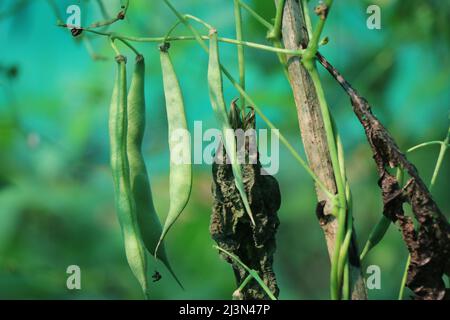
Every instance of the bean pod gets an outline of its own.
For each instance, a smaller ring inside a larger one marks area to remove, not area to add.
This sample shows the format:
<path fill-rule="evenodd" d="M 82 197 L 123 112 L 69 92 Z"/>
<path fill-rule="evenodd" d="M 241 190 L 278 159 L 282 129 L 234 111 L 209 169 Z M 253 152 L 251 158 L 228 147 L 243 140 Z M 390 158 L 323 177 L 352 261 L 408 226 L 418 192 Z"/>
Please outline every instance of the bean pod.
<path fill-rule="evenodd" d="M 129 163 L 127 157 L 127 94 L 126 71 L 126 57 L 119 55 L 116 59 L 118 68 L 110 108 L 109 122 L 110 140 L 110 159 L 114 184 L 116 209 L 118 216 L 124 241 L 126 255 L 130 268 L 142 287 L 145 295 L 147 295 L 148 288 L 147 273 L 147 263 L 145 249 L 141 240 L 140 231 L 138 225 L 136 211 L 136 206 L 132 192 L 131 192 Z"/>
<path fill-rule="evenodd" d="M 169 44 L 163 44 L 160 48 L 160 57 L 162 70 L 168 125 L 168 131 L 170 154 L 170 184 L 169 188 L 170 200 L 170 205 L 169 210 L 160 239 L 160 243 L 164 239 L 167 233 L 187 205 L 190 195 L 192 187 L 191 145 L 187 126 L 182 93 L 175 71 L 168 52 Z M 155 252 L 155 256 L 157 255 L 158 247 Z"/>
<path fill-rule="evenodd" d="M 145 63 L 143 55 L 137 55 L 134 72 L 132 76 L 128 98 L 128 105 L 127 114 L 128 118 L 127 149 L 127 153 L 129 164 L 131 189 L 136 205 L 137 220 L 143 241 L 149 253 L 153 255 L 157 246 L 162 231 L 162 227 L 154 206 L 147 170 L 142 153 L 142 146 L 145 129 L 145 95 L 144 91 L 145 85 Z M 159 250 L 159 259 L 163 262 L 179 284 L 182 286 L 175 275 L 169 263 L 163 243 L 161 243 Z"/>
<path fill-rule="evenodd" d="M 211 102 L 217 121 L 222 127 L 222 132 L 223 140 L 227 154 L 230 159 L 236 187 L 238 190 L 247 213 L 253 225 L 255 224 L 243 182 L 241 168 L 237 160 L 236 142 L 234 132 L 229 122 L 223 91 L 223 84 L 222 75 L 219 57 L 218 38 L 216 30 L 211 30 L 209 37 L 210 37 L 208 76 L 209 92 Z"/>

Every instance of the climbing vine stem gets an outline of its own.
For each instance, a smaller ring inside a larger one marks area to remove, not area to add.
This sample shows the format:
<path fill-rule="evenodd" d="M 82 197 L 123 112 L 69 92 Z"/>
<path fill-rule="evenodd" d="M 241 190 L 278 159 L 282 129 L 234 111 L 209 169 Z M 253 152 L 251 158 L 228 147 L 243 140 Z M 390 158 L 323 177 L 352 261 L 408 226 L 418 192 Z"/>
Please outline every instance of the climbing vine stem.
<path fill-rule="evenodd" d="M 276 9 L 276 13 L 275 20 L 273 28 L 269 31 L 268 35 L 268 39 L 272 39 L 279 40 L 281 36 L 281 32 L 282 20 L 284 8 L 285 0 L 278 0 Z"/>
<path fill-rule="evenodd" d="M 209 40 L 209 36 L 203 36 L 189 23 L 188 18 L 192 19 L 194 17 L 189 15 L 187 17 L 176 10 L 169 0 L 163 0 L 174 13 L 182 24 L 184 24 L 194 36 L 180 36 L 174 37 L 170 36 L 158 37 L 136 37 L 121 35 L 116 33 L 99 31 L 90 29 L 85 31 L 100 35 L 109 37 L 112 46 L 116 54 L 119 52 L 113 40 L 120 40 L 130 47 L 134 52 L 138 51 L 130 46 L 129 41 L 136 42 L 166 42 L 186 40 L 196 40 L 201 47 L 207 52 L 209 51 L 208 47 L 203 40 Z M 286 147 L 294 157 L 312 178 L 323 192 L 331 199 L 335 197 L 309 167 L 305 160 L 301 157 L 295 149 L 278 130 L 274 130 L 274 133 Z M 229 71 L 221 64 L 221 69 L 224 74 L 229 80 L 246 102 L 253 106 L 254 110 L 271 129 L 277 129 L 274 125 L 264 114 L 254 101 L 247 93 L 243 87 L 234 79 Z M 301 56 L 305 50 L 291 50 L 273 47 L 250 42 L 226 38 L 218 38 L 218 41 L 226 43 L 236 44 L 273 52 L 278 53 Z M 201 23 L 208 28 L 210 26 L 197 18 L 196 21 Z M 171 29 L 172 31 L 179 24 L 175 24 Z"/>
<path fill-rule="evenodd" d="M 244 47 L 242 44 L 238 44 L 237 47 L 238 60 L 239 78 L 239 83 L 241 87 L 245 90 L 245 62 Z M 237 40 L 242 42 L 243 38 L 242 22 L 241 9 L 238 0 L 234 0 L 234 14 L 235 18 L 236 40 Z M 241 93 L 240 101 L 242 112 L 246 113 L 245 112 L 245 99 Z"/>
<path fill-rule="evenodd" d="M 152 42 L 159 43 L 163 42 L 184 41 L 200 40 L 204 44 L 203 40 L 209 40 L 209 37 L 206 35 L 202 35 L 198 33 L 198 37 L 196 36 L 178 36 L 146 37 L 140 37 L 128 36 L 115 33 L 111 32 L 104 32 L 93 30 L 85 30 L 85 31 L 96 34 L 109 37 L 114 37 L 115 39 L 136 42 Z M 218 39 L 219 42 L 245 46 L 252 48 L 270 52 L 300 56 L 304 53 L 304 50 L 292 50 L 281 48 L 274 47 L 257 43 L 246 41 L 240 41 L 235 39 L 220 37 Z"/>
<path fill-rule="evenodd" d="M 324 28 L 327 17 L 333 1 L 328 0 L 318 5 L 322 8 L 315 11 L 319 16 L 319 20 L 316 26 L 312 32 L 312 36 L 303 55 L 302 62 L 309 73 L 313 82 L 316 92 L 324 124 L 324 128 L 329 149 L 331 162 L 335 178 L 337 193 L 337 197 L 333 204 L 334 208 L 333 211 L 337 215 L 338 223 L 338 227 L 335 240 L 335 248 L 333 253 L 330 280 L 331 299 L 342 299 L 342 287 L 344 275 L 344 268 L 348 259 L 348 249 L 351 238 L 351 230 L 348 232 L 347 228 L 351 228 L 351 221 L 347 210 L 346 187 L 345 179 L 342 172 L 337 148 L 335 130 L 333 130 L 332 117 L 331 117 L 319 75 L 315 63 L 315 57 L 318 49 L 320 37 Z M 302 4 L 307 11 L 307 4 L 304 0 Z"/>
<path fill-rule="evenodd" d="M 243 1 L 241 0 L 236 0 L 242 8 L 246 10 L 251 16 L 267 29 L 270 30 L 273 28 L 273 25 L 262 17 Z"/>

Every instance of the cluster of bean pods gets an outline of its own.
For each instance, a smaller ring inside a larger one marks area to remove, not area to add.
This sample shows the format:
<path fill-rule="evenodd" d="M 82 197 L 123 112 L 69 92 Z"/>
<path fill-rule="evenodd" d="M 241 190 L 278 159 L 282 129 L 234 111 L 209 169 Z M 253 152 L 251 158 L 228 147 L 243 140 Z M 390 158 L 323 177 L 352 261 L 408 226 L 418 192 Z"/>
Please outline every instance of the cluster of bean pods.
<path fill-rule="evenodd" d="M 170 160 L 169 194 L 170 198 L 169 210 L 163 228 L 154 206 L 148 174 L 142 153 L 142 146 L 145 128 L 145 64 L 143 55 L 137 55 L 128 95 L 127 95 L 126 58 L 121 55 L 117 56 L 117 74 L 111 103 L 109 124 L 111 151 L 110 158 L 115 190 L 116 210 L 120 221 L 127 259 L 133 273 L 141 285 L 144 292 L 148 297 L 147 257 L 149 254 L 162 261 L 181 287 L 181 283 L 175 275 L 169 263 L 163 242 L 168 232 L 185 208 L 189 200 L 192 186 L 191 146 L 188 131 L 182 92 L 171 60 L 168 52 L 169 44 L 165 43 L 160 46 L 160 59 L 162 70 L 168 125 Z M 237 160 L 236 143 L 234 133 L 229 121 L 223 93 L 223 84 L 219 58 L 217 32 L 213 29 L 210 34 L 210 50 L 208 72 L 208 81 L 211 104 L 222 131 L 223 143 L 230 160 L 237 190 L 238 190 L 245 208 L 253 225 L 255 224 L 244 185 L 240 165 Z"/>
<path fill-rule="evenodd" d="M 143 55 L 137 55 L 129 91 L 127 97 L 127 81 L 126 58 L 120 54 L 116 57 L 117 65 L 117 71 L 110 108 L 109 122 L 110 140 L 110 160 L 114 184 L 116 209 L 122 232 L 127 260 L 132 271 L 139 282 L 146 297 L 148 297 L 148 281 L 147 258 L 149 254 L 162 261 L 178 283 L 182 287 L 180 282 L 174 273 L 168 260 L 163 241 L 166 234 L 186 205 L 190 195 L 192 180 L 190 160 L 180 165 L 171 160 L 170 185 L 170 209 L 163 229 L 154 206 L 148 174 L 142 153 L 142 146 L 145 129 L 145 64 Z M 176 75 L 167 52 L 161 51 L 161 58 L 166 96 L 167 112 L 169 124 L 169 141 L 173 132 L 178 129 L 187 129 L 183 100 Z M 190 145 L 188 144 L 182 148 L 190 159 Z M 172 147 L 170 142 L 172 157 Z"/>

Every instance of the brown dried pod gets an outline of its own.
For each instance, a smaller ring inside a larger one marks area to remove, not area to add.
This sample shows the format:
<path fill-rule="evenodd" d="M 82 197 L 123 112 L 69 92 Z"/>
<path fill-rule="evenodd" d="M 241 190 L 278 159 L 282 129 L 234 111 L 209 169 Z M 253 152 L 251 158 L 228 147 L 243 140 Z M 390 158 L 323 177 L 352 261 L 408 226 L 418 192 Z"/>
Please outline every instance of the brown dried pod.
<path fill-rule="evenodd" d="M 245 188 L 255 220 L 255 226 L 253 226 L 246 212 L 240 196 L 235 184 L 231 165 L 226 163 L 226 154 L 224 150 L 216 155 L 216 160 L 212 167 L 213 177 L 212 191 L 214 198 L 210 227 L 210 234 L 219 246 L 239 257 L 242 262 L 250 268 L 256 270 L 261 278 L 277 298 L 279 291 L 273 267 L 273 254 L 276 248 L 275 236 L 279 223 L 277 212 L 281 204 L 281 197 L 278 183 L 275 178 L 269 175 L 263 175 L 259 158 L 254 165 L 247 162 L 241 165 Z M 230 122 L 234 130 L 239 129 L 255 129 L 255 115 L 253 109 L 243 116 L 234 101 L 229 114 Z M 255 280 L 251 280 L 240 293 L 242 299 L 250 300 L 255 299 L 268 299 L 267 295 Z M 221 253 L 223 258 L 232 265 L 238 287 L 249 274 L 226 255 Z M 245 144 L 245 159 L 249 159 L 249 139 Z"/>

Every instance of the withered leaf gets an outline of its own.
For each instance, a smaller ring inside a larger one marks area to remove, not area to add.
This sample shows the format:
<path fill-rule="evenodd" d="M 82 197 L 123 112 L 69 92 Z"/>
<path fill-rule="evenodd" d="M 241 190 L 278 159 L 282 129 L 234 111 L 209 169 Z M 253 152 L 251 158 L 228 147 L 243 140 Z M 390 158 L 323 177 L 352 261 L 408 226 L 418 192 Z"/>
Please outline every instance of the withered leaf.
<path fill-rule="evenodd" d="M 221 157 L 222 164 L 214 163 L 212 167 L 213 178 L 212 189 L 214 200 L 210 226 L 210 234 L 219 246 L 239 257 L 242 262 L 252 269 L 256 270 L 262 279 L 276 297 L 279 293 L 276 278 L 273 269 L 273 257 L 276 247 L 275 236 L 279 223 L 277 212 L 281 204 L 281 197 L 278 183 L 274 177 L 261 174 L 261 165 L 258 159 L 257 164 L 241 164 L 245 188 L 255 220 L 255 227 L 251 223 L 249 217 L 245 212 L 243 204 L 235 184 L 231 165 L 226 163 L 226 152 L 220 152 L 216 157 Z M 233 101 L 230 111 L 230 121 L 234 129 L 249 129 L 255 127 L 255 118 L 253 109 L 245 115 L 242 114 Z M 251 280 L 241 292 L 242 299 L 268 299 L 266 294 L 256 281 Z M 222 258 L 232 265 L 238 287 L 248 274 L 245 270 L 226 255 L 221 253 Z M 249 146 L 248 142 L 244 144 L 246 160 L 249 156 Z"/>
<path fill-rule="evenodd" d="M 372 150 L 379 177 L 379 185 L 381 189 L 384 205 L 384 215 L 399 225 L 405 243 L 411 256 L 411 260 L 408 272 L 406 285 L 415 293 L 416 299 L 439 300 L 444 299 L 446 292 L 445 284 L 442 278 L 444 274 L 450 275 L 450 225 L 436 204 L 414 165 L 408 161 L 406 157 L 400 150 L 393 138 L 373 113 L 369 104 L 364 98 L 359 95 L 343 77 L 323 56 L 318 53 L 317 59 L 341 85 L 350 97 L 354 112 L 362 125 Z M 396 178 L 388 172 L 388 168 L 401 168 L 411 177 L 402 189 Z M 403 207 L 404 202 L 410 203 L 415 218 L 419 227 L 415 227 L 412 219 L 404 214 Z"/>

